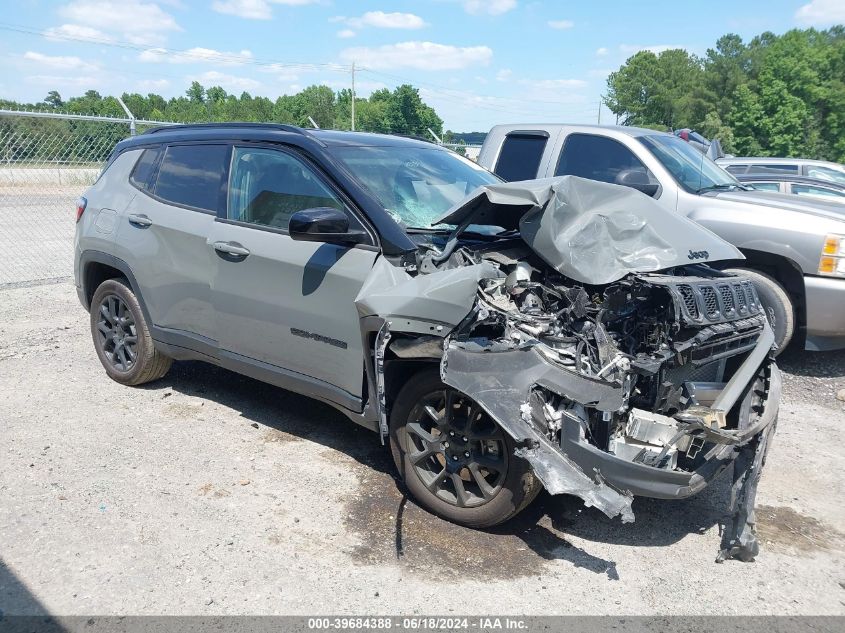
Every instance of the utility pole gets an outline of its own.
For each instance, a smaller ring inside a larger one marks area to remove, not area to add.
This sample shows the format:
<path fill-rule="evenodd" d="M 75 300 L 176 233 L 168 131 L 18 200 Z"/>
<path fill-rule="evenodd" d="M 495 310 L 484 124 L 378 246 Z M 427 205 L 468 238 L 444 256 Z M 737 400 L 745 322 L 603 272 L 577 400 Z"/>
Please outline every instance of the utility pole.
<path fill-rule="evenodd" d="M 351 95 L 351 130 L 355 132 L 355 74 L 356 70 L 355 67 L 355 63 L 353 60 L 351 68 L 351 82 L 352 86 Z"/>
<path fill-rule="evenodd" d="M 601 116 L 602 100 L 600 96 L 599 102 L 598 117 L 597 124 L 600 125 L 601 125 Z"/>

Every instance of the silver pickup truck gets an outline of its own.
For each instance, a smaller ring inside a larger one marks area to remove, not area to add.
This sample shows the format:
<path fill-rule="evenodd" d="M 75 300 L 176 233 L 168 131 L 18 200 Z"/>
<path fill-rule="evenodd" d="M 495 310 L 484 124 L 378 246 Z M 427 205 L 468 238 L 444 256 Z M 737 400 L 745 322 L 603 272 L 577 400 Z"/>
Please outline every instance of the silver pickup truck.
<path fill-rule="evenodd" d="M 840 205 L 750 189 L 682 140 L 670 134 L 635 127 L 550 124 L 511 124 L 494 126 L 487 136 L 477 162 L 509 181 L 571 175 L 632 187 L 657 200 L 663 207 L 691 218 L 738 247 L 746 259 L 723 264 L 753 279 L 770 318 L 780 350 L 795 336 L 809 350 L 845 349 L 845 209 Z M 706 257 L 706 253 L 689 250 L 690 262 Z"/>

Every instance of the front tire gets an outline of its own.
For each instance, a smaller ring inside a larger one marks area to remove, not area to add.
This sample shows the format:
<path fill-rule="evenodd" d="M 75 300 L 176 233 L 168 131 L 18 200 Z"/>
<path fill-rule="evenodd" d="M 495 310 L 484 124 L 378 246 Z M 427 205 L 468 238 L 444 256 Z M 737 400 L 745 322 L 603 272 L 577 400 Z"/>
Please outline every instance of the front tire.
<path fill-rule="evenodd" d="M 539 493 L 541 486 L 526 461 L 515 456 L 513 440 L 469 397 L 442 383 L 436 367 L 416 373 L 400 391 L 392 408 L 390 423 L 390 440 L 395 463 L 409 490 L 420 505 L 435 514 L 450 521 L 473 528 L 485 528 L 507 521 L 527 506 Z"/>
<path fill-rule="evenodd" d="M 732 268 L 724 271 L 749 278 L 754 284 L 762 304 L 770 321 L 778 348 L 775 355 L 779 355 L 787 346 L 793 337 L 795 326 L 795 311 L 793 303 L 785 289 L 773 278 L 766 274 L 758 271 L 744 268 Z"/>
<path fill-rule="evenodd" d="M 91 333 L 97 354 L 107 374 L 118 383 L 133 386 L 159 379 L 167 373 L 172 363 L 171 359 L 155 348 L 138 300 L 125 279 L 107 279 L 97 288 L 91 301 L 90 316 Z"/>

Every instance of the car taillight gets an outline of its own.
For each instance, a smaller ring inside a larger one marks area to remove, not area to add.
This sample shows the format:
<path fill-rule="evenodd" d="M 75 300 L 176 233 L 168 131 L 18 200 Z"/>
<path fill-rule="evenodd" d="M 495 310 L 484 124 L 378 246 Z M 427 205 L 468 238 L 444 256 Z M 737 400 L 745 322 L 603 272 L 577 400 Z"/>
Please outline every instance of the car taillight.
<path fill-rule="evenodd" d="M 87 199 L 84 197 L 79 197 L 76 202 L 76 222 L 78 223 L 82 216 L 87 206 Z"/>

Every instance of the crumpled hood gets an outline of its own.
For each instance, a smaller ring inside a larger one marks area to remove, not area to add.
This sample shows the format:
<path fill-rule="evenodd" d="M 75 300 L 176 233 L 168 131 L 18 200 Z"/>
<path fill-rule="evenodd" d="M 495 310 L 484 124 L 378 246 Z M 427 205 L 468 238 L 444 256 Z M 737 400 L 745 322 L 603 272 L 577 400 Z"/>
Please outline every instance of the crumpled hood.
<path fill-rule="evenodd" d="M 481 186 L 439 219 L 436 223 L 490 225 L 499 226 L 507 230 L 519 229 L 523 240 L 548 264 L 563 275 L 585 284 L 608 284 L 632 273 L 653 272 L 680 265 L 744 258 L 738 249 L 695 222 L 665 209 L 653 199 L 631 188 L 570 176 Z"/>

